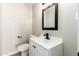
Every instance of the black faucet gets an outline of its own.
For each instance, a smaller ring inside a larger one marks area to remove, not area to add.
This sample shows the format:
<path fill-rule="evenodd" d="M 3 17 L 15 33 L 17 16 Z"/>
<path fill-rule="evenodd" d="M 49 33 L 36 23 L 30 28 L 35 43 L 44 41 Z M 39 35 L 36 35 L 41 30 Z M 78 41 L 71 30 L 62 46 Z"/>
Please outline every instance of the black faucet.
<path fill-rule="evenodd" d="M 49 34 L 47 33 L 44 34 L 45 38 L 45 39 L 49 40 Z"/>

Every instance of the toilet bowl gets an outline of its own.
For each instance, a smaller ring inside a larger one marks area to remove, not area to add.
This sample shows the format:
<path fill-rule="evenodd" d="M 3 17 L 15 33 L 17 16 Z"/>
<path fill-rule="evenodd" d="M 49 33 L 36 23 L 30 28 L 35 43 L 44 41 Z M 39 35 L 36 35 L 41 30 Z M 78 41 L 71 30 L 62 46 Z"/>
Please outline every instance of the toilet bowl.
<path fill-rule="evenodd" d="M 17 49 L 20 53 L 21 51 L 21 56 L 27 56 L 28 55 L 29 45 L 28 43 L 23 43 L 25 44 L 21 44 L 19 47 L 18 45 Z"/>

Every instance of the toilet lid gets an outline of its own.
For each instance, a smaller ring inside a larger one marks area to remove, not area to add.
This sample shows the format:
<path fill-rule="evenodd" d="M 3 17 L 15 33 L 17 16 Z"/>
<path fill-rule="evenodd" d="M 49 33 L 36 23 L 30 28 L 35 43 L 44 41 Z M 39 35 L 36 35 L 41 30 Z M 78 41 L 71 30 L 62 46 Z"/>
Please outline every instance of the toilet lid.
<path fill-rule="evenodd" d="M 25 51 L 29 49 L 29 44 L 23 44 L 17 47 L 19 48 L 16 48 L 20 51 Z"/>

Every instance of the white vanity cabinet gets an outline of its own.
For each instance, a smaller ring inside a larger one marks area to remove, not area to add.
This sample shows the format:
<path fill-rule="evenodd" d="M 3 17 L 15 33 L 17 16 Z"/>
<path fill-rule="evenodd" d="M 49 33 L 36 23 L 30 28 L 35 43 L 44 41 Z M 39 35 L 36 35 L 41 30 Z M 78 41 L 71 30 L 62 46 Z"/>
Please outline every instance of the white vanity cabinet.
<path fill-rule="evenodd" d="M 31 38 L 30 37 L 29 45 L 30 43 L 29 51 L 29 55 L 32 56 L 63 56 L 63 43 L 61 42 L 57 44 L 54 43 L 54 45 L 52 41 L 52 45 L 50 41 L 50 43 L 45 43 L 37 39 Z M 56 43 L 57 43 L 57 42 L 56 41 Z"/>
<path fill-rule="evenodd" d="M 31 56 L 44 56 L 48 55 L 48 52 L 43 48 L 39 45 L 31 40 L 30 41 L 29 54 Z"/>

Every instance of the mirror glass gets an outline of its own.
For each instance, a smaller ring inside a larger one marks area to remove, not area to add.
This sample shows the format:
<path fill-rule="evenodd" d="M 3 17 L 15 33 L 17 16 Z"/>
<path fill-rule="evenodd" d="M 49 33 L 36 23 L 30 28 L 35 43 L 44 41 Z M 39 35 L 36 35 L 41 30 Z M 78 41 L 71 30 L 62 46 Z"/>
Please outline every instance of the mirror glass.
<path fill-rule="evenodd" d="M 46 5 L 42 11 L 42 29 L 45 30 L 58 30 L 58 4 L 56 3 L 51 3 L 53 4 Z M 45 5 L 44 3 L 43 7 Z"/>
<path fill-rule="evenodd" d="M 55 5 L 51 7 L 44 11 L 44 25 L 45 29 L 46 27 L 50 28 L 51 27 L 55 27 L 55 22 L 54 24 L 55 20 L 55 16 L 54 18 L 55 14 Z"/>

